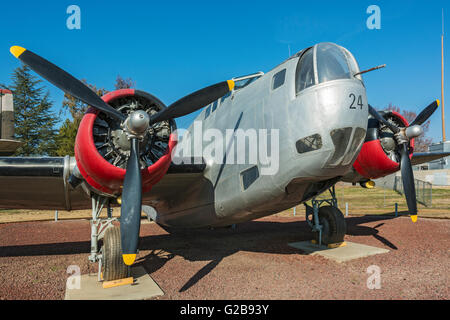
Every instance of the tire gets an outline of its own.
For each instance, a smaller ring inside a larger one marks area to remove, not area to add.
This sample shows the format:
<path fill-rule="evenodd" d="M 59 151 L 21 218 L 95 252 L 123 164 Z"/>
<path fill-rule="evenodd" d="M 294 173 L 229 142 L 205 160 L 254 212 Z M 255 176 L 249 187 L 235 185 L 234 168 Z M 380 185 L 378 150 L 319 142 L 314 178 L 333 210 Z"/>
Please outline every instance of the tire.
<path fill-rule="evenodd" d="M 344 217 L 341 211 L 337 208 L 333 206 L 324 206 L 319 208 L 319 222 L 322 226 L 322 244 L 329 245 L 327 244 L 339 243 L 344 241 L 344 237 L 346 233 L 346 222 Z M 315 232 L 315 239 L 318 243 L 319 239 L 319 232 Z"/>
<path fill-rule="evenodd" d="M 128 277 L 128 266 L 124 264 L 122 257 L 121 239 L 120 232 L 120 227 L 115 226 L 106 230 L 103 240 L 103 245 L 102 249 L 103 257 L 102 267 L 103 277 L 104 281 L 108 281 L 122 279 Z"/>

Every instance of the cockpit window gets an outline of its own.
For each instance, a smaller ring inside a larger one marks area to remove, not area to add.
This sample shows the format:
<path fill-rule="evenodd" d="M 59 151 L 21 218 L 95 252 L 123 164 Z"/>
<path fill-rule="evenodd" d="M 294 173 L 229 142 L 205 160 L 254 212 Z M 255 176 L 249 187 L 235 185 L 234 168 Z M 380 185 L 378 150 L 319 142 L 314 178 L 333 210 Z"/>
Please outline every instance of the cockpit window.
<path fill-rule="evenodd" d="M 302 90 L 307 88 L 315 84 L 314 65 L 313 52 L 314 54 L 313 48 L 309 48 L 302 56 L 297 66 L 296 73 L 296 93 L 298 93 Z"/>
<path fill-rule="evenodd" d="M 241 80 L 235 81 L 235 85 L 234 90 L 236 91 L 243 88 L 247 86 L 254 81 L 260 77 L 252 77 L 254 78 L 249 78 Z"/>
<path fill-rule="evenodd" d="M 347 49 L 343 48 L 342 49 L 347 59 L 348 63 L 349 64 L 351 73 L 354 75 L 360 72 L 359 66 L 358 65 L 354 57 L 353 56 Z M 353 76 L 356 78 L 362 82 L 363 82 L 362 76 L 360 75 L 355 75 L 357 76 Z"/>
<path fill-rule="evenodd" d="M 319 84 L 320 83 L 340 79 L 349 79 L 353 78 L 348 65 L 347 58 L 339 47 L 333 44 L 329 43 L 321 43 L 316 46 L 317 64 Z"/>

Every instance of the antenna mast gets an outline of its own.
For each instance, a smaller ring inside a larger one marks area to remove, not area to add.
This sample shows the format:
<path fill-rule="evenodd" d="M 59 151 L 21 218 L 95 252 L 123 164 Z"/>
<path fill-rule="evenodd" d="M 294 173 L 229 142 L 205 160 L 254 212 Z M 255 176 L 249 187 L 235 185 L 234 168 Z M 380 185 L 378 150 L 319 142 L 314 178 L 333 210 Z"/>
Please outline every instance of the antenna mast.
<path fill-rule="evenodd" d="M 442 8 L 442 25 L 441 46 L 441 99 L 442 105 L 441 109 L 442 115 L 442 130 L 443 142 L 446 142 L 445 127 L 444 96 L 444 11 Z"/>

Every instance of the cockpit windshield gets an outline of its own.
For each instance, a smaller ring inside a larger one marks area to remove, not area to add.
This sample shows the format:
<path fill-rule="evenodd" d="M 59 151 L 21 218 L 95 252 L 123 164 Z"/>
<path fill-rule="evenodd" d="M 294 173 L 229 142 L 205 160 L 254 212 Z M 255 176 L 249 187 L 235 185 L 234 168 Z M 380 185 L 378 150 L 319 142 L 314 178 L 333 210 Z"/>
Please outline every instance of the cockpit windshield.
<path fill-rule="evenodd" d="M 355 76 L 359 71 L 356 61 L 349 51 L 333 43 L 319 43 L 302 54 L 297 66 L 296 75 L 296 91 L 297 93 L 313 85 L 330 81 L 341 79 L 357 79 L 363 81 L 360 75 Z"/>
<path fill-rule="evenodd" d="M 315 84 L 314 64 L 313 55 L 314 50 L 311 48 L 303 54 L 297 66 L 296 73 L 296 91 L 297 93 L 304 89 L 305 89 Z"/>
<path fill-rule="evenodd" d="M 341 49 L 335 45 L 330 43 L 321 43 L 316 46 L 317 67 L 319 83 L 340 79 L 351 79 L 353 75 L 350 72 L 346 57 Z"/>

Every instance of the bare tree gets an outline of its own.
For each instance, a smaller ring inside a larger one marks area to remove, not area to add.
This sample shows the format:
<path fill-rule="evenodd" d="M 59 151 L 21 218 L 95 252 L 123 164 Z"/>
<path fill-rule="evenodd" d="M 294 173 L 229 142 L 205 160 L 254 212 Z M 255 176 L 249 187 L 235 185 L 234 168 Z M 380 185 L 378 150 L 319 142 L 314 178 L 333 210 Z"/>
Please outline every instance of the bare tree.
<path fill-rule="evenodd" d="M 115 88 L 115 90 L 124 89 L 134 88 L 135 87 L 135 83 L 134 82 L 131 78 L 123 79 L 119 74 L 116 79 L 116 82 L 114 86 Z"/>

